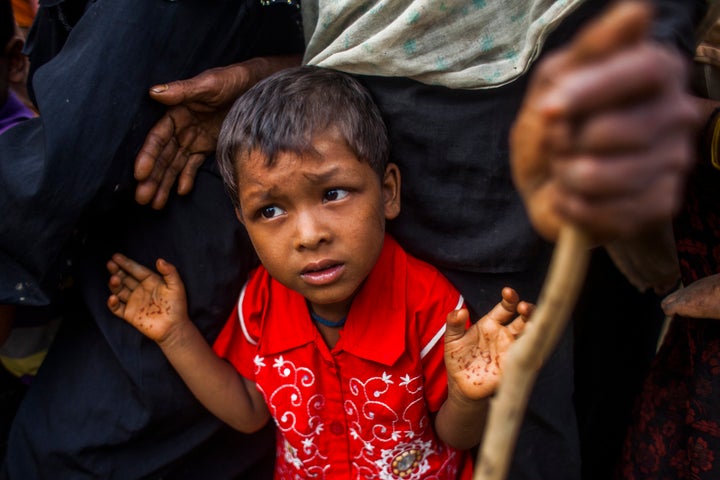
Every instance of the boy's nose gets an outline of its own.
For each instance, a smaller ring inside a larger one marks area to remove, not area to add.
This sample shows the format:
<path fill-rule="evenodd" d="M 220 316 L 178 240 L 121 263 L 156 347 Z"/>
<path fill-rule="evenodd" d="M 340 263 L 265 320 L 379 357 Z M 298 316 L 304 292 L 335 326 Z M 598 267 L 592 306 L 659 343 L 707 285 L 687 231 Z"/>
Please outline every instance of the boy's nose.
<path fill-rule="evenodd" d="M 329 241 L 330 237 L 330 232 L 326 224 L 323 220 L 322 215 L 312 212 L 301 212 L 297 215 L 296 226 L 296 232 L 295 245 L 296 249 L 314 249 L 323 243 Z"/>

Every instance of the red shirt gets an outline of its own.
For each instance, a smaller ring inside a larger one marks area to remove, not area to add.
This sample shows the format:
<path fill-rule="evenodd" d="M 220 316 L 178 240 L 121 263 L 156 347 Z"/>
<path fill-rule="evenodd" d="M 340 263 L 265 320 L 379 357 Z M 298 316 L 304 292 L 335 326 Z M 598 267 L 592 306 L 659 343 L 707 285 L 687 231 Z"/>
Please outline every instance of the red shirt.
<path fill-rule="evenodd" d="M 311 320 L 305 298 L 272 279 L 263 267 L 254 271 L 241 293 L 238 305 L 214 345 L 215 352 L 230 361 L 243 376 L 254 381 L 263 394 L 278 428 L 276 479 L 304 478 L 453 479 L 471 477 L 472 469 L 470 454 L 447 447 L 434 433 L 432 416 L 447 398 L 447 381 L 443 355 L 443 341 L 447 313 L 463 305 L 463 299 L 453 286 L 433 267 L 406 254 L 391 237 L 387 236 L 379 260 L 354 300 L 337 344 L 330 350 Z"/>

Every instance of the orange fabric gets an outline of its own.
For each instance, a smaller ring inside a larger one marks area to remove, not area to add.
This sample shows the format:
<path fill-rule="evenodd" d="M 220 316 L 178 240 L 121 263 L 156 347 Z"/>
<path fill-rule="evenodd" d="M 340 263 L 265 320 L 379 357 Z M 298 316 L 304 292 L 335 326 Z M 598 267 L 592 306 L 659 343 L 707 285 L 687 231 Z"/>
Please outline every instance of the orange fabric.
<path fill-rule="evenodd" d="M 31 0 L 12 0 L 12 5 L 15 18 L 18 25 L 22 28 L 28 28 L 32 24 L 37 8 L 36 4 Z"/>

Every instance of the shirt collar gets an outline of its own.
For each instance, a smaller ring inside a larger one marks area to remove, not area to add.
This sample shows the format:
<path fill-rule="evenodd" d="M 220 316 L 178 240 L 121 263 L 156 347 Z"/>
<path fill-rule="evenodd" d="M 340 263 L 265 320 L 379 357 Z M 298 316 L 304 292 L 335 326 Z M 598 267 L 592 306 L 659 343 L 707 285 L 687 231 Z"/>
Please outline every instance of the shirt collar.
<path fill-rule="evenodd" d="M 406 254 L 391 236 L 386 235 L 382 250 L 378 261 L 353 301 L 345 326 L 334 351 L 341 350 L 362 358 L 390 366 L 405 352 L 406 322 Z M 263 323 L 263 333 L 259 348 L 260 355 L 275 354 L 301 346 L 313 341 L 322 342 L 322 338 L 311 320 L 304 297 L 272 279 L 269 294 L 270 300 Z"/>

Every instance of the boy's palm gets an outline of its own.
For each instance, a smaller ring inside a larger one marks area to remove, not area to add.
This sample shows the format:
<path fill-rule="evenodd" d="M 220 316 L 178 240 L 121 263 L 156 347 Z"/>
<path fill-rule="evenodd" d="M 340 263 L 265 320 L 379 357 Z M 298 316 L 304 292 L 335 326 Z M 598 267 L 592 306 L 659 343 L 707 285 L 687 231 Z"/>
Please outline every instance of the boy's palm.
<path fill-rule="evenodd" d="M 503 290 L 503 301 L 497 304 L 489 313 L 465 330 L 469 317 L 467 310 L 452 311 L 448 316 L 448 323 L 445 339 L 445 363 L 448 375 L 449 388 L 454 389 L 465 398 L 472 400 L 486 398 L 496 390 L 502 375 L 504 356 L 519 334 L 523 331 L 527 317 L 531 311 L 531 305 L 521 301 L 514 290 L 507 288 Z"/>
<path fill-rule="evenodd" d="M 108 284 L 112 294 L 108 299 L 108 306 L 115 315 L 125 320 L 149 338 L 159 343 L 167 339 L 175 326 L 187 318 L 186 299 L 184 287 L 174 266 L 161 259 L 157 261 L 157 267 L 162 276 L 120 254 L 115 254 L 107 266 L 111 274 Z"/>

